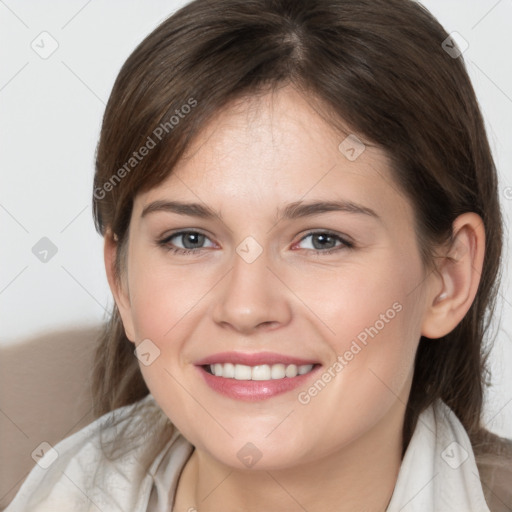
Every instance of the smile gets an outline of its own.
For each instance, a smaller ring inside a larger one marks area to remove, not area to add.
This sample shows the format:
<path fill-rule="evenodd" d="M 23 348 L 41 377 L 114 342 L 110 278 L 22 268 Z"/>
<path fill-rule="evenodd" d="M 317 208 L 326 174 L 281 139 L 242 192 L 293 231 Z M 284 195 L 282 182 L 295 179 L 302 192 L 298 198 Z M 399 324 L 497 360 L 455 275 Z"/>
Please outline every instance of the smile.
<path fill-rule="evenodd" d="M 264 364 L 253 366 L 229 363 L 215 363 L 217 364 L 205 365 L 205 370 L 215 376 L 229 379 L 233 379 L 243 381 L 255 381 L 276 380 L 295 377 L 298 375 L 303 375 L 308 373 L 313 370 L 314 364 L 297 365 L 293 364 Z"/>

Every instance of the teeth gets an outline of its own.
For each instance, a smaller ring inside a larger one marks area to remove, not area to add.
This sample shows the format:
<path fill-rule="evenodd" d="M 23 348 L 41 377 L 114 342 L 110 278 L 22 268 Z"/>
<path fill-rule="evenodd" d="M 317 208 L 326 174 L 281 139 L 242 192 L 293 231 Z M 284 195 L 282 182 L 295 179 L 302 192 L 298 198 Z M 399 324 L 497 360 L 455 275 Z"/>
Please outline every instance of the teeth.
<path fill-rule="evenodd" d="M 210 366 L 211 373 L 217 377 L 232 378 L 239 380 L 270 380 L 281 379 L 286 377 L 290 378 L 310 372 L 313 368 L 313 364 L 302 365 L 298 366 L 293 364 L 287 365 L 282 364 L 250 366 L 239 364 L 224 363 L 226 364 L 217 363 Z"/>
<path fill-rule="evenodd" d="M 283 364 L 276 364 L 271 366 L 271 379 L 280 379 L 285 377 L 286 371 L 286 366 Z"/>

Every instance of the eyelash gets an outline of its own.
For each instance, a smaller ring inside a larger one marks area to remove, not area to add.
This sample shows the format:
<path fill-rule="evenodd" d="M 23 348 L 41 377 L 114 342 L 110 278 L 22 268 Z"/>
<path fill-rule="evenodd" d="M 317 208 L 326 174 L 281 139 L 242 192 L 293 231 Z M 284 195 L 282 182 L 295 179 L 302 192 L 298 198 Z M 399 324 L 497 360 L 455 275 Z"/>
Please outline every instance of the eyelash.
<path fill-rule="evenodd" d="M 184 249 L 170 246 L 169 241 L 176 237 L 188 234 L 197 234 L 205 236 L 207 238 L 204 234 L 198 231 L 189 230 L 191 231 L 182 231 L 174 233 L 162 239 L 157 241 L 157 244 L 166 250 L 176 254 L 185 255 L 191 255 L 198 256 L 204 248 L 188 249 Z M 314 235 L 326 235 L 334 238 L 342 243 L 342 246 L 337 246 L 337 247 L 325 250 L 313 249 L 305 249 L 311 251 L 319 255 L 328 255 L 341 250 L 354 248 L 354 244 L 337 234 L 329 231 L 316 231 L 308 233 L 297 242 L 298 244 L 307 238 Z"/>

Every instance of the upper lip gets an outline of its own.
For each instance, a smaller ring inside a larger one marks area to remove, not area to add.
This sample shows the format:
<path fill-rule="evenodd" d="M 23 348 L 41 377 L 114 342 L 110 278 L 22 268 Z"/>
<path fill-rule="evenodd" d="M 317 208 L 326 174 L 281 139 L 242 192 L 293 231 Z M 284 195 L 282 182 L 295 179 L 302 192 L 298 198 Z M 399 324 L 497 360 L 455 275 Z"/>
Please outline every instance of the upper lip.
<path fill-rule="evenodd" d="M 204 358 L 195 363 L 200 366 L 221 363 L 244 364 L 242 365 L 253 366 L 267 364 L 271 365 L 280 363 L 285 364 L 294 364 L 298 366 L 310 364 L 316 364 L 319 362 L 311 359 L 305 359 L 277 353 L 269 352 L 247 353 L 233 351 L 229 352 L 217 353 Z"/>

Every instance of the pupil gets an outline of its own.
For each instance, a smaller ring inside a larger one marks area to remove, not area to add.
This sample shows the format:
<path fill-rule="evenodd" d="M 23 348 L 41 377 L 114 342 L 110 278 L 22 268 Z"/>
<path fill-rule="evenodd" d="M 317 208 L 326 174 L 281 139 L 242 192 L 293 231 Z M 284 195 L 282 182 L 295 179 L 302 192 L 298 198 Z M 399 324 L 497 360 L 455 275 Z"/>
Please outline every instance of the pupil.
<path fill-rule="evenodd" d="M 200 237 L 205 236 L 198 233 L 188 233 L 185 238 L 185 242 L 189 242 L 190 240 L 193 245 L 199 243 L 199 241 L 197 239 L 196 241 L 192 240 L 191 239 Z M 187 243 L 184 244 L 186 248 L 196 248 L 194 247 L 187 247 Z"/>
<path fill-rule="evenodd" d="M 316 239 L 321 239 L 325 241 L 328 239 L 332 238 L 331 237 L 330 235 L 326 235 L 320 234 L 318 235 L 314 235 L 318 238 Z M 320 247 L 319 248 L 321 248 L 325 247 L 326 244 L 324 243 L 320 243 Z M 318 247 L 315 246 L 315 248 L 318 248 Z M 314 239 L 315 241 L 315 236 Z"/>

